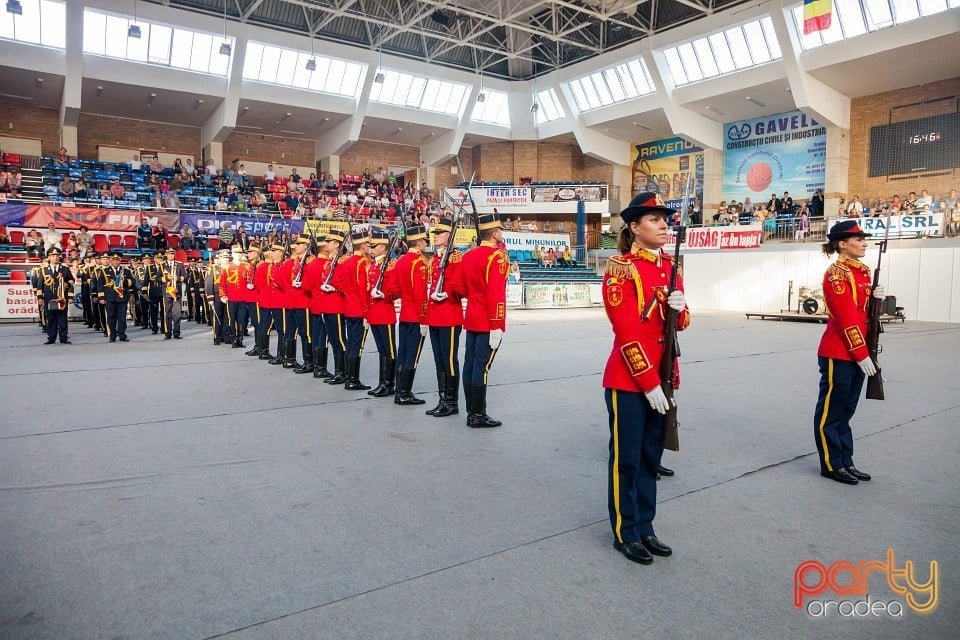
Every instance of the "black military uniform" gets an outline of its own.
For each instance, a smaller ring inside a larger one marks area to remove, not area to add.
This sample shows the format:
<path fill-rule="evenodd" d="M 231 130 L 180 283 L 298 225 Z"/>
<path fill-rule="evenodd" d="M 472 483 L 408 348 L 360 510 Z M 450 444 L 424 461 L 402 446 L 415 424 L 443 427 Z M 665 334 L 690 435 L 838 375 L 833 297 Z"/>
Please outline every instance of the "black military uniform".
<path fill-rule="evenodd" d="M 83 263 L 79 268 L 78 273 L 81 284 L 81 301 L 83 312 L 83 318 L 85 325 L 89 328 L 94 328 L 94 312 L 91 295 L 90 287 L 91 271 L 93 264 L 93 257 L 89 253 L 84 259 Z"/>
<path fill-rule="evenodd" d="M 144 268 L 144 280 L 141 285 L 141 296 L 145 301 L 149 326 L 154 334 L 159 333 L 159 317 L 163 296 L 162 256 L 158 254 L 154 256 L 153 264 L 147 263 Z"/>
<path fill-rule="evenodd" d="M 176 250 L 167 248 L 166 255 L 166 261 L 163 265 L 163 327 L 166 339 L 181 339 L 180 330 L 182 311 L 182 297 L 184 284 L 186 280 L 186 272 L 182 264 L 175 260 Z"/>
<path fill-rule="evenodd" d="M 98 303 L 104 306 L 106 311 L 108 337 L 110 342 L 114 342 L 118 339 L 122 342 L 127 342 L 128 338 L 126 334 L 128 299 L 130 293 L 135 287 L 135 280 L 130 270 L 120 264 L 120 253 L 115 253 L 110 256 L 111 264 L 103 270 L 104 282 L 103 288 L 99 295 Z"/>
<path fill-rule="evenodd" d="M 100 253 L 98 257 L 99 262 L 92 271 L 91 282 L 91 296 L 92 300 L 98 300 L 102 292 L 105 285 L 104 269 L 108 266 L 108 253 Z M 106 309 L 104 305 L 94 304 L 94 311 L 97 318 L 97 329 L 107 336 L 107 328 Z"/>
<path fill-rule="evenodd" d="M 61 265 L 59 261 L 62 252 L 58 249 L 52 248 L 48 253 L 49 265 L 40 269 L 38 275 L 38 286 L 36 290 L 38 301 L 45 310 L 47 333 L 47 344 L 54 344 L 59 336 L 61 344 L 71 344 L 68 336 L 67 307 L 72 296 L 74 277 L 68 267 Z"/>

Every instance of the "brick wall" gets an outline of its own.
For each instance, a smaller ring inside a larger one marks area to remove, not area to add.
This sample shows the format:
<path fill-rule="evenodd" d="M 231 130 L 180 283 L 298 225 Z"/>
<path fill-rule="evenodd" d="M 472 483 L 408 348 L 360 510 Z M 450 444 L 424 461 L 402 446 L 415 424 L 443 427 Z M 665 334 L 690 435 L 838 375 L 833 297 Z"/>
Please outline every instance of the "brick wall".
<path fill-rule="evenodd" d="M 473 148 L 473 168 L 477 170 L 480 180 L 491 182 L 514 182 L 519 184 L 521 177 L 529 177 L 536 181 L 579 181 L 584 180 L 613 181 L 613 165 L 582 155 L 578 146 L 570 144 L 527 141 L 485 143 Z"/>
<path fill-rule="evenodd" d="M 398 166 L 416 168 L 420 166 L 420 147 L 415 147 L 361 139 L 340 155 L 340 170 L 349 174 L 362 174 L 365 168 L 372 173 L 376 173 L 378 167 L 383 167 L 386 173 L 389 166 Z"/>
<path fill-rule="evenodd" d="M 898 176 L 869 177 L 870 127 L 955 111 L 960 95 L 960 77 L 926 85 L 852 99 L 851 108 L 850 153 L 848 188 L 848 198 L 855 194 L 860 195 L 862 200 L 871 203 L 881 196 L 888 198 L 896 193 L 904 197 L 910 191 L 918 192 L 926 188 L 935 198 L 954 188 L 960 189 L 960 167 L 944 171 L 938 171 L 908 177 Z"/>
<path fill-rule="evenodd" d="M 97 149 L 98 145 L 114 146 L 124 148 L 161 151 L 200 159 L 200 128 L 181 125 L 80 113 L 77 130 L 78 144 L 77 157 L 85 159 L 96 159 L 98 155 Z"/>
<path fill-rule="evenodd" d="M 473 149 L 464 147 L 460 149 L 459 157 L 465 176 L 461 177 L 459 174 L 452 171 L 457 169 L 456 159 L 452 159 L 436 167 L 436 189 L 439 191 L 446 187 L 451 187 L 456 185 L 463 181 L 468 181 L 474 170 L 473 165 Z"/>
<path fill-rule="evenodd" d="M 315 142 L 310 140 L 255 134 L 232 131 L 223 144 L 223 161 L 228 165 L 238 158 L 242 162 L 266 163 L 288 167 L 297 167 L 305 176 L 315 171 Z"/>
<path fill-rule="evenodd" d="M 0 96 L 0 129 L 3 135 L 20 138 L 31 138 L 41 140 L 42 154 L 47 155 L 55 155 L 60 149 L 60 135 L 59 114 L 57 110 L 36 107 L 23 101 Z M 69 152 L 72 156 L 76 151 L 70 148 Z"/>

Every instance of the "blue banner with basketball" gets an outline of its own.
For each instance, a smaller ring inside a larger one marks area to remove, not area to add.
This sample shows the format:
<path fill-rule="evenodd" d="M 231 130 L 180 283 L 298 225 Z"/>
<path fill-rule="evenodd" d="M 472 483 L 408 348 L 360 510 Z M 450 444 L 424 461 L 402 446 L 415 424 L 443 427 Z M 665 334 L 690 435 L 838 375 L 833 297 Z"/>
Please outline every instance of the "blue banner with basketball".
<path fill-rule="evenodd" d="M 816 189 L 824 189 L 826 160 L 826 127 L 801 111 L 787 113 L 731 123 L 724 126 L 723 199 L 728 201 L 734 199 L 741 202 L 748 197 L 754 202 L 766 202 L 772 193 L 782 196 L 786 190 L 796 203 L 812 196 Z"/>

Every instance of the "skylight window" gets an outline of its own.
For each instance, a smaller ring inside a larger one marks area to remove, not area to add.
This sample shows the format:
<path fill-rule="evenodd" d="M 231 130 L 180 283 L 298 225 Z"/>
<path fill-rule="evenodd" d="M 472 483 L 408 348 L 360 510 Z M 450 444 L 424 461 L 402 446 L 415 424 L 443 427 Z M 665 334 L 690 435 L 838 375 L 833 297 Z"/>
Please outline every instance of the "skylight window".
<path fill-rule="evenodd" d="M 535 114 L 535 120 L 537 125 L 561 119 L 566 115 L 559 102 L 555 90 L 551 88 L 547 90 L 539 92 L 536 97 L 538 108 Z"/>
<path fill-rule="evenodd" d="M 22 15 L 9 13 L 4 13 L 0 21 L 0 39 L 7 39 L 27 43 L 65 49 L 65 3 L 52 0 L 21 0 Z"/>
<path fill-rule="evenodd" d="M 383 103 L 441 113 L 456 115 L 460 114 L 467 92 L 467 85 L 420 77 L 380 68 L 376 72 L 384 74 L 384 82 L 373 84 L 369 100 Z"/>
<path fill-rule="evenodd" d="M 642 59 L 636 59 L 571 81 L 569 85 L 578 109 L 582 112 L 650 94 L 654 92 L 653 85 Z"/>
<path fill-rule="evenodd" d="M 85 53 L 166 66 L 216 75 L 226 76 L 231 56 L 220 54 L 220 46 L 225 42 L 233 46 L 234 39 L 230 37 L 178 28 L 85 9 L 83 29 L 83 49 Z M 132 24 L 140 28 L 141 38 L 128 38 L 128 30 Z"/>
<path fill-rule="evenodd" d="M 727 29 L 690 42 L 667 48 L 663 52 L 675 84 L 679 86 L 753 67 L 782 58 L 782 53 L 778 43 L 770 16 Z"/>
<path fill-rule="evenodd" d="M 247 46 L 242 75 L 243 79 L 293 87 L 354 98 L 360 93 L 360 82 L 364 69 L 363 64 L 331 58 L 302 51 L 282 48 L 257 42 L 250 41 Z M 310 59 L 315 60 L 315 70 L 307 70 L 307 64 Z"/>
<path fill-rule="evenodd" d="M 960 7 L 960 0 L 834 0 L 834 10 L 831 25 L 827 30 L 807 34 L 803 34 L 803 5 L 794 8 L 792 13 L 799 32 L 802 50 L 807 50 L 854 37 L 942 12 L 952 8 Z"/>
<path fill-rule="evenodd" d="M 475 105 L 471 116 L 471 120 L 500 126 L 509 127 L 511 123 L 509 109 L 508 94 L 503 92 L 483 89 L 482 94 L 484 98 L 482 102 L 478 101 Z"/>

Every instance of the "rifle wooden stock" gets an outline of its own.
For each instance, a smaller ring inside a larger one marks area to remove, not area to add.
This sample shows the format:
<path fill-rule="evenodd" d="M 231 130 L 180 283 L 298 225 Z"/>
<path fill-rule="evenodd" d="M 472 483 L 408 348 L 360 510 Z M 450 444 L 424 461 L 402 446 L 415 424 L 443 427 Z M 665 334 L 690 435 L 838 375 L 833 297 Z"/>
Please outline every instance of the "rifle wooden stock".
<path fill-rule="evenodd" d="M 659 370 L 659 375 L 661 382 L 661 387 L 668 401 L 669 408 L 662 420 L 661 446 L 665 449 L 679 452 L 679 441 L 677 411 L 677 406 L 674 400 L 674 387 L 676 359 L 680 355 L 677 340 L 677 326 L 680 313 L 667 305 L 663 335 L 663 348 Z M 680 254 L 680 247 L 685 237 L 685 226 L 677 227 L 673 266 L 672 268 L 668 293 L 676 290 L 678 277 Z"/>
<path fill-rule="evenodd" d="M 873 275 L 873 284 L 868 310 L 868 322 L 866 339 L 869 356 L 872 360 L 876 368 L 876 374 L 867 378 L 866 398 L 874 400 L 885 400 L 882 375 L 878 357 L 882 349 L 879 343 L 879 338 L 883 330 L 880 318 L 882 312 L 883 302 L 872 295 L 873 291 L 880 284 L 880 278 L 882 257 L 887 248 L 891 218 L 891 213 L 887 213 L 885 225 L 885 237 L 879 244 L 878 262 Z"/>
<path fill-rule="evenodd" d="M 453 249 L 455 236 L 458 229 L 458 215 L 453 215 L 452 220 L 451 229 L 445 250 L 440 262 L 439 268 L 440 274 L 438 278 L 437 286 L 434 292 L 436 294 L 443 293 L 445 281 L 445 275 L 450 255 Z"/>

